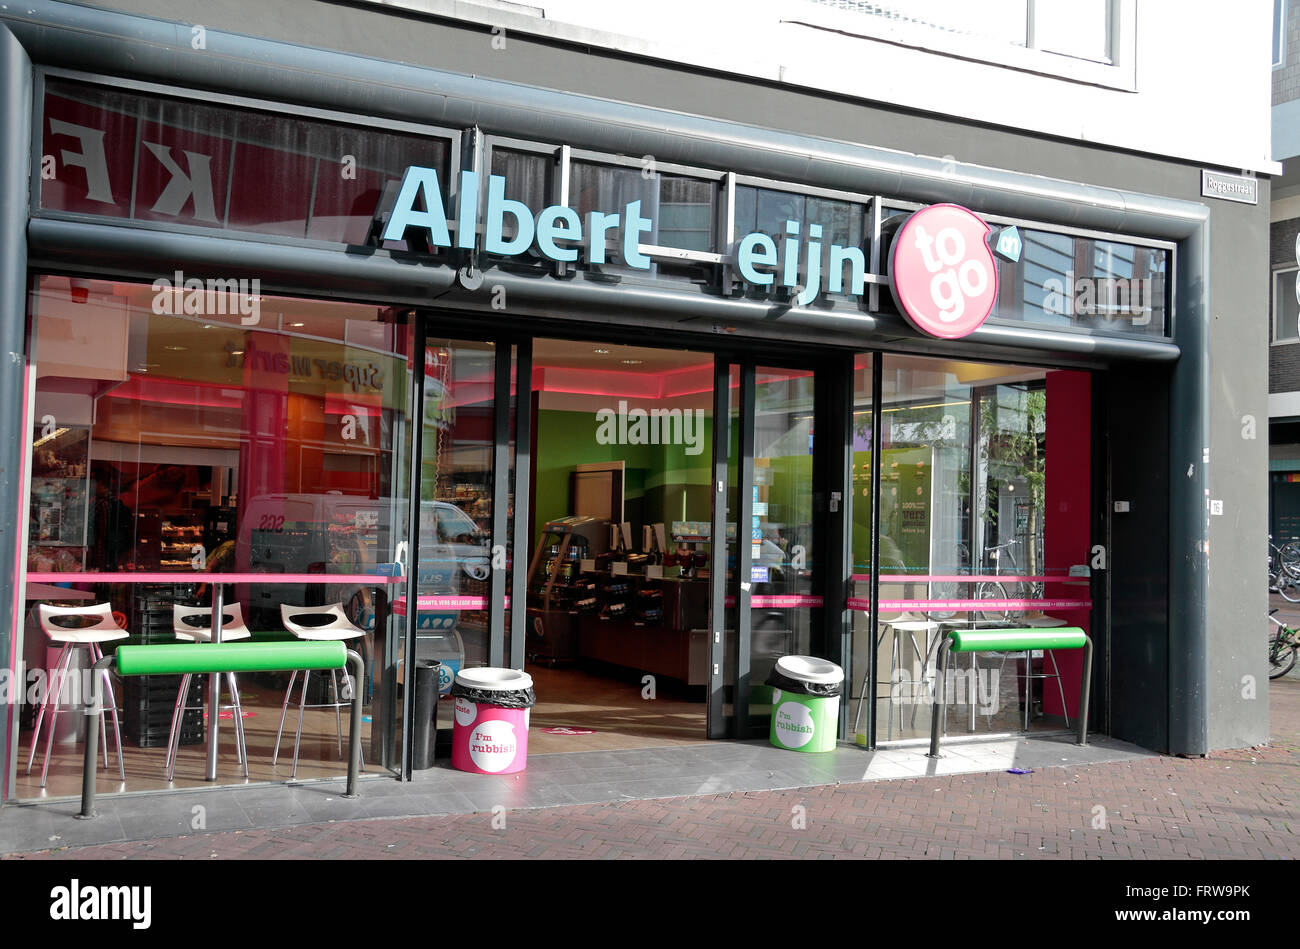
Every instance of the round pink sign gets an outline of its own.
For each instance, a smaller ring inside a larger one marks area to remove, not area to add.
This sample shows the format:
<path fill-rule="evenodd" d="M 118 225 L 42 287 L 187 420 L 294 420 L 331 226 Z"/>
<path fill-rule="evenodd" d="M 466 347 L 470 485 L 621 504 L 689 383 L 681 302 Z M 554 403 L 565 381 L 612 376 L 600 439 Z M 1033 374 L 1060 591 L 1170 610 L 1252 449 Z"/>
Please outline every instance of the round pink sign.
<path fill-rule="evenodd" d="M 967 336 L 979 327 L 992 312 L 998 291 L 998 275 L 994 256 L 985 239 L 991 228 L 970 210 L 953 204 L 938 204 L 913 213 L 896 234 L 890 257 L 890 276 L 894 298 L 909 322 L 920 331 L 935 337 L 953 339 Z"/>

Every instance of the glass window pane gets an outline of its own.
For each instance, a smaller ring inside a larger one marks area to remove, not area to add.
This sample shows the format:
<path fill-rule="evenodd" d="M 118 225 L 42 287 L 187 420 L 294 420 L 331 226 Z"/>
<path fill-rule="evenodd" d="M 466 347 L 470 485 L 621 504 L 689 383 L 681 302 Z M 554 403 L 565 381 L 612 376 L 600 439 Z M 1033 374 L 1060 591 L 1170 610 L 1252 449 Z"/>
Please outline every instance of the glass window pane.
<path fill-rule="evenodd" d="M 448 149 L 444 141 L 248 110 L 211 106 L 188 100 L 138 94 L 51 79 L 44 100 L 43 154 L 56 156 L 56 176 L 41 183 L 41 208 L 359 245 L 374 244 L 373 224 L 386 192 L 393 193 L 409 165 L 433 166 L 445 180 Z"/>
<path fill-rule="evenodd" d="M 764 684 L 780 656 L 810 654 L 813 609 L 821 600 L 813 595 L 816 565 L 813 508 L 814 421 L 816 409 L 814 380 L 812 371 L 756 367 L 755 372 L 753 487 L 753 517 L 743 534 L 751 546 L 751 643 L 750 648 L 751 718 L 763 719 L 771 715 L 771 687 Z"/>
<path fill-rule="evenodd" d="M 490 558 L 493 504 L 494 389 L 496 350 L 494 344 L 431 337 L 426 341 L 424 423 L 422 447 L 418 588 L 421 600 L 416 645 L 417 659 L 437 659 L 446 667 L 441 692 L 448 695 L 454 676 L 461 668 L 489 665 L 489 630 Z M 439 708 L 439 728 L 452 728 L 452 703 L 442 702 Z"/>
<path fill-rule="evenodd" d="M 78 602 L 109 602 L 135 643 L 175 642 L 174 606 L 210 607 L 217 583 L 255 640 L 287 637 L 280 606 L 340 607 L 368 667 L 364 681 L 370 714 L 362 729 L 368 765 L 385 766 L 395 758 L 392 727 L 400 707 L 394 647 L 400 621 L 393 613 L 393 577 L 407 531 L 409 341 L 403 313 L 384 307 L 249 293 L 249 288 L 156 289 L 150 284 L 40 276 L 31 298 L 33 371 L 36 376 L 29 513 L 28 576 L 33 583 L 69 585 L 67 597 Z M 297 778 L 344 773 L 332 710 L 308 708 L 300 739 L 283 735 L 277 765 L 271 763 L 287 676 L 240 677 L 252 780 L 287 780 L 293 770 L 291 743 L 299 744 Z M 162 787 L 176 681 L 128 679 L 121 688 L 128 791 Z M 196 711 L 177 760 L 176 785 L 203 784 L 202 738 L 204 721 Z M 69 744 L 52 765 L 51 780 L 79 782 L 80 762 Z M 230 732 L 223 732 L 219 779 L 245 781 L 231 756 Z M 32 668 L 50 668 L 38 628 L 25 637 Z M 307 704 L 333 700 L 328 676 L 311 676 Z"/>
<path fill-rule="evenodd" d="M 877 649 L 876 702 L 878 740 L 928 736 L 938 643 L 945 629 L 1069 625 L 1088 626 L 1090 605 L 1085 588 L 1069 584 L 1069 568 L 1087 562 L 1090 491 L 1086 474 L 1088 450 L 1078 433 L 1090 431 L 1090 380 L 1086 373 L 887 355 L 883 358 L 880 460 L 879 627 L 869 628 L 870 495 L 874 471 L 870 440 L 870 376 L 865 355 L 855 369 L 854 501 L 865 504 L 868 513 L 853 515 L 853 663 L 862 679 L 870 649 Z M 1078 700 L 1065 677 L 1060 690 L 1053 679 L 1031 679 L 1042 692 L 1024 700 L 1024 654 L 977 661 L 953 658 L 946 681 L 952 713 L 948 732 L 1062 727 L 1065 708 L 1072 718 Z M 1057 653 L 1055 663 L 1064 671 L 1073 660 Z M 1044 659 L 1032 657 L 1038 675 Z"/>
<path fill-rule="evenodd" d="M 1275 273 L 1273 287 L 1274 325 L 1274 341 L 1294 340 L 1300 337 L 1300 305 L 1297 301 L 1297 278 L 1300 273 L 1294 269 Z"/>
<path fill-rule="evenodd" d="M 1110 63 L 1110 12 L 1111 0 L 1071 0 L 1067 3 L 1056 0 L 1034 0 L 1034 28 L 1035 46 L 1045 51 L 1096 62 Z"/>
<path fill-rule="evenodd" d="M 1016 263 L 998 256 L 999 292 L 992 318 L 1055 326 L 1084 328 L 1098 332 L 1157 337 L 1167 335 L 1169 251 L 1161 249 L 1021 228 L 1022 254 Z"/>
<path fill-rule="evenodd" d="M 640 234 L 640 244 L 692 250 L 713 251 L 715 246 L 715 220 L 716 186 L 713 182 L 668 174 L 645 174 L 641 169 L 574 161 L 571 166 L 571 205 L 584 220 L 590 211 L 624 214 L 628 203 L 640 201 L 640 216 L 651 221 L 650 228 Z M 707 281 L 712 271 L 697 264 L 653 261 L 648 269 L 627 267 L 624 263 L 621 237 L 612 231 L 607 234 L 606 260 L 611 262 L 598 267 L 603 272 Z"/>
<path fill-rule="evenodd" d="M 807 238 L 809 224 L 822 226 L 819 284 L 823 295 L 829 293 L 834 280 L 830 272 L 830 253 L 832 245 L 862 250 L 864 272 L 870 257 L 866 244 L 865 217 L 866 205 L 749 186 L 738 186 L 735 190 L 735 224 L 737 241 L 750 233 L 762 233 L 771 238 L 781 253 L 787 233 L 786 221 L 795 221 L 800 223 L 800 247 Z M 841 295 L 849 293 L 853 288 L 854 264 L 847 259 L 842 262 L 840 278 Z M 788 290 L 776 281 L 768 287 L 750 287 L 749 291 L 754 295 L 785 294 Z M 808 278 L 807 251 L 802 249 L 797 278 L 801 283 Z"/>

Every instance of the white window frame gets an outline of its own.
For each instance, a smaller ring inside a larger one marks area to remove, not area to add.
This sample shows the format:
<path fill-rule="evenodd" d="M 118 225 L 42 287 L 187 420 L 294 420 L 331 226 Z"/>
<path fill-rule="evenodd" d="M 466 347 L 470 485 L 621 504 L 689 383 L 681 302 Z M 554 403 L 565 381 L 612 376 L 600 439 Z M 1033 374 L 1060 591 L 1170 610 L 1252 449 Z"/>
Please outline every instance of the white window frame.
<path fill-rule="evenodd" d="M 1274 0 L 1274 7 L 1275 13 L 1274 20 L 1277 24 L 1278 45 L 1275 51 L 1276 56 L 1271 67 L 1276 70 L 1286 67 L 1286 62 L 1287 39 L 1286 34 L 1286 15 L 1288 0 Z"/>
<path fill-rule="evenodd" d="M 1271 276 L 1272 281 L 1271 290 L 1271 308 L 1270 345 L 1276 346 L 1300 344 L 1300 319 L 1296 320 L 1298 324 L 1295 337 L 1282 339 L 1278 338 L 1278 322 L 1281 310 L 1281 290 L 1294 291 L 1290 286 L 1279 287 L 1279 278 L 1287 274 L 1300 275 L 1300 267 L 1294 264 L 1273 269 Z"/>
<path fill-rule="evenodd" d="M 1020 47 L 979 37 L 947 32 L 943 30 L 866 14 L 832 9 L 813 3 L 799 3 L 786 21 L 957 57 L 1076 82 L 1132 92 L 1136 91 L 1136 0 L 1109 0 L 1110 62 L 1091 61 L 1032 48 L 1034 9 L 1036 3 L 1064 2 L 1060 0 L 1027 0 L 1027 47 Z"/>

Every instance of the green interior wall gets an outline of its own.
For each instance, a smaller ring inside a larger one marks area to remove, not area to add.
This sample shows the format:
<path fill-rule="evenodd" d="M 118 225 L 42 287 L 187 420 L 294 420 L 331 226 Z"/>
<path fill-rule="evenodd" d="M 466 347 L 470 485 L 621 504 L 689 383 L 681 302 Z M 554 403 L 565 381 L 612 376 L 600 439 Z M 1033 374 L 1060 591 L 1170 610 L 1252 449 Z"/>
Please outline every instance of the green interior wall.
<path fill-rule="evenodd" d="M 887 449 L 882 450 L 881 564 L 883 573 L 903 567 L 928 569 L 930 553 L 930 479 L 931 449 L 927 446 Z M 855 572 L 866 572 L 870 562 L 871 513 L 871 451 L 853 452 L 853 486 L 856 494 L 852 508 L 852 547 Z M 903 501 L 918 505 L 915 510 L 903 512 Z M 898 494 L 890 493 L 896 487 Z"/>
<path fill-rule="evenodd" d="M 710 475 L 712 436 L 712 420 L 706 415 L 700 444 L 704 447 L 699 455 L 687 455 L 685 445 L 600 444 L 596 438 L 598 424 L 594 413 L 542 409 L 537 413 L 536 492 L 536 545 L 546 522 L 570 515 L 570 476 L 577 465 L 625 461 L 625 514 L 633 524 L 633 544 L 640 546 L 642 524 L 664 522 L 670 531 L 673 520 L 708 520 L 711 516 Z"/>

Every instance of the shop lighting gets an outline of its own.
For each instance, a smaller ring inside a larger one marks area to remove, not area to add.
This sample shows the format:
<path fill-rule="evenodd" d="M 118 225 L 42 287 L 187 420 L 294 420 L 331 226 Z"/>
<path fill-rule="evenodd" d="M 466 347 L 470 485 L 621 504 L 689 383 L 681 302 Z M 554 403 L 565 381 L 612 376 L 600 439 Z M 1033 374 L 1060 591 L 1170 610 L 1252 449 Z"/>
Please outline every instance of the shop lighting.
<path fill-rule="evenodd" d="M 176 352 L 187 351 L 188 347 L 185 346 L 169 345 L 164 347 L 165 350 Z"/>
<path fill-rule="evenodd" d="M 609 350 L 601 348 L 598 348 L 592 351 L 596 354 L 609 354 Z"/>
<path fill-rule="evenodd" d="M 970 405 L 969 399 L 958 401 L 901 406 L 883 409 L 882 412 L 894 412 L 943 407 L 962 405 Z"/>
<path fill-rule="evenodd" d="M 38 448 L 47 442 L 54 440 L 58 438 L 70 430 L 65 427 L 61 427 L 49 434 L 42 437 L 32 444 L 33 449 Z"/>
<path fill-rule="evenodd" d="M 624 359 L 621 364 L 628 365 L 638 365 L 642 364 L 643 360 L 633 359 Z"/>

